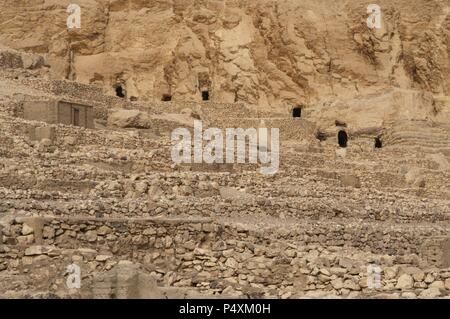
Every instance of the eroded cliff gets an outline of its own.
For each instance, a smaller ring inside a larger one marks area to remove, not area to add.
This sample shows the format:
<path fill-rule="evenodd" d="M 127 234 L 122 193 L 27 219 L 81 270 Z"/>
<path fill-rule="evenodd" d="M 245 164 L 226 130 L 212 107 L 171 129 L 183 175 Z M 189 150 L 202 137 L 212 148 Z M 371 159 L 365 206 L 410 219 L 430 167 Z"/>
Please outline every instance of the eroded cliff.
<path fill-rule="evenodd" d="M 77 0 L 81 8 L 81 29 L 66 30 L 67 7 L 72 1 L 40 0 L 4 1 L 0 13 L 0 43 L 13 48 L 47 55 L 55 78 L 66 78 L 99 85 L 112 92 L 117 85 L 122 85 L 128 97 L 141 100 L 161 100 L 164 96 L 181 101 L 201 101 L 203 91 L 208 91 L 210 98 L 219 102 L 241 102 L 280 110 L 297 103 L 313 103 L 335 97 L 346 99 L 392 87 L 404 89 L 422 89 L 437 94 L 449 95 L 450 89 L 450 4 L 447 0 L 377 1 L 382 10 L 382 28 L 370 30 L 366 25 L 368 1 L 360 0 L 333 1 L 329 0 L 242 1 L 196 0 L 165 0 L 155 1 L 133 0 Z"/>

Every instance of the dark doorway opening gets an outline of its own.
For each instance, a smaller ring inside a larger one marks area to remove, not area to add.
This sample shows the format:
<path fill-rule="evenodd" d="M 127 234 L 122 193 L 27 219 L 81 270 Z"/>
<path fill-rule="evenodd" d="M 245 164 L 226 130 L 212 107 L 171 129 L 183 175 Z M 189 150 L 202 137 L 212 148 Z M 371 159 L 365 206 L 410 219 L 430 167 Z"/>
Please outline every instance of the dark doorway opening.
<path fill-rule="evenodd" d="M 116 92 L 116 96 L 121 98 L 125 98 L 125 93 L 123 87 L 119 85 L 120 86 L 117 86 L 115 90 Z"/>
<path fill-rule="evenodd" d="M 338 134 L 338 142 L 340 147 L 345 148 L 347 147 L 348 141 L 348 136 L 346 132 L 347 131 L 341 130 Z"/>
<path fill-rule="evenodd" d="M 209 101 L 210 96 L 209 95 L 209 91 L 202 91 L 202 100 L 205 101 Z"/>
<path fill-rule="evenodd" d="M 380 137 L 376 137 L 375 140 L 375 148 L 382 148 L 383 146 L 383 145 L 382 141 Z"/>
<path fill-rule="evenodd" d="M 162 97 L 161 101 L 165 102 L 169 102 L 172 101 L 172 96 L 168 94 L 164 94 Z"/>
<path fill-rule="evenodd" d="M 80 113 L 79 109 L 73 108 L 73 120 L 72 122 L 74 126 L 80 126 Z"/>
<path fill-rule="evenodd" d="M 300 107 L 294 107 L 292 111 L 292 114 L 293 118 L 301 118 L 302 114 L 302 108 Z"/>

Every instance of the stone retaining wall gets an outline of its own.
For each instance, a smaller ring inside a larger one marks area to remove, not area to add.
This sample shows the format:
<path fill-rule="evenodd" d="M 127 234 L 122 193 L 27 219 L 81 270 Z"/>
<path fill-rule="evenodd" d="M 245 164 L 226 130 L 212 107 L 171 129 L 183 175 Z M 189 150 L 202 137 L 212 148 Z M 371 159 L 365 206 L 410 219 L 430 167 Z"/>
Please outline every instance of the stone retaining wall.
<path fill-rule="evenodd" d="M 289 243 L 289 233 L 283 238 L 246 229 L 238 225 L 220 225 L 209 219 L 132 219 L 28 218 L 16 218 L 10 229 L 2 229 L 5 245 L 0 250 L 0 265 L 3 269 L 25 271 L 23 267 L 43 259 L 49 260 L 70 252 L 77 262 L 86 264 L 85 269 L 107 270 L 120 260 L 126 259 L 144 264 L 164 285 L 179 287 L 196 287 L 214 293 L 234 291 L 237 295 L 259 293 L 268 296 L 288 297 L 306 295 L 313 296 L 319 292 L 342 296 L 388 292 L 416 296 L 442 296 L 450 293 L 450 269 L 441 269 L 430 267 L 414 255 L 392 257 L 382 256 L 374 260 L 368 252 L 366 257 L 360 256 L 357 260 L 339 257 L 340 248 L 327 241 L 326 234 L 295 243 Z M 367 285 L 367 266 L 371 263 L 381 264 L 383 276 L 382 287 L 376 290 L 369 289 Z M 340 236 L 338 232 L 330 235 L 330 239 L 336 240 Z M 325 252 L 321 245 L 335 249 Z M 390 235 L 385 236 L 384 244 L 388 244 Z M 351 241 L 362 235 L 355 233 L 354 239 L 346 239 Z M 404 238 L 406 234 L 398 234 Z M 367 233 L 367 229 L 360 230 Z"/>

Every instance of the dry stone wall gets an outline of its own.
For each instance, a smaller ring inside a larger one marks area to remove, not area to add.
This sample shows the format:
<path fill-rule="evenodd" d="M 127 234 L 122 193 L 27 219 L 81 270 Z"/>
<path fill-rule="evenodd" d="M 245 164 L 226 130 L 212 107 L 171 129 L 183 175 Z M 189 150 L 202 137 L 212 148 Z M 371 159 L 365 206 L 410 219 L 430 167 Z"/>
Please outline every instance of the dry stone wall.
<path fill-rule="evenodd" d="M 73 251 L 72 259 L 80 263 L 88 263 L 91 268 L 113 267 L 122 258 L 151 265 L 153 274 L 159 273 L 159 284 L 178 286 L 193 285 L 205 292 L 242 294 L 297 296 L 305 294 L 312 296 L 324 291 L 330 294 L 356 295 L 367 289 L 366 264 L 362 261 L 339 257 L 338 234 L 330 234 L 331 243 L 324 240 L 314 240 L 312 233 L 310 241 L 290 243 L 280 236 L 273 238 L 257 232 L 233 226 L 219 225 L 209 219 L 144 219 L 140 220 L 61 218 L 17 218 L 10 229 L 2 229 L 7 244 L 1 251 L 3 268 L 23 270 L 42 259 L 53 258 L 57 260 L 64 251 Z M 386 283 L 385 292 L 421 295 L 433 294 L 440 296 L 447 294 L 450 272 L 449 268 L 422 270 L 417 267 L 423 265 L 418 257 L 413 258 L 396 254 L 395 260 L 403 265 L 388 267 L 384 269 Z M 404 235 L 396 239 L 391 234 L 391 242 L 387 242 L 385 233 L 383 242 L 393 249 L 395 240 L 400 242 L 408 237 Z M 322 254 L 313 248 L 323 245 L 337 248 Z M 387 256 L 377 262 L 392 263 L 393 258 Z M 354 231 L 353 238 L 363 238 Z"/>

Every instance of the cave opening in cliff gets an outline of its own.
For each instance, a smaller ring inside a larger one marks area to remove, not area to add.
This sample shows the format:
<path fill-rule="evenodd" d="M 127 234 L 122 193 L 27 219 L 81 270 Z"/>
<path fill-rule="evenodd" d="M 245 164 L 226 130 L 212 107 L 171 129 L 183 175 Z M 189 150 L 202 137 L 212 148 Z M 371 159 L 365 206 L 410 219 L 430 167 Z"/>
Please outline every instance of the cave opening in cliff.
<path fill-rule="evenodd" d="M 340 130 L 338 134 L 338 142 L 340 147 L 345 148 L 347 147 L 348 141 L 348 135 L 345 130 Z"/>
<path fill-rule="evenodd" d="M 119 86 L 116 86 L 115 90 L 116 94 L 116 96 L 121 98 L 125 98 L 125 93 L 123 87 L 121 85 L 117 85 Z"/>
<path fill-rule="evenodd" d="M 380 137 L 376 137 L 375 140 L 375 148 L 381 148 L 383 147 L 383 143 Z"/>
<path fill-rule="evenodd" d="M 294 107 L 292 111 L 292 117 L 295 118 L 301 118 L 302 114 L 302 108 L 300 107 Z"/>
<path fill-rule="evenodd" d="M 169 94 L 163 94 L 161 101 L 165 102 L 169 102 L 172 101 L 172 96 Z"/>
<path fill-rule="evenodd" d="M 202 100 L 205 101 L 209 101 L 210 97 L 209 95 L 209 91 L 202 91 Z"/>

